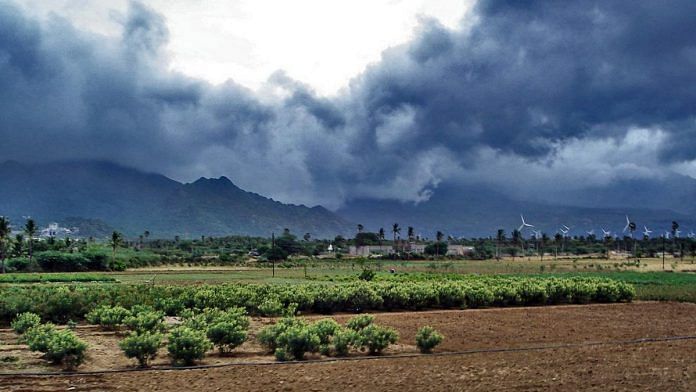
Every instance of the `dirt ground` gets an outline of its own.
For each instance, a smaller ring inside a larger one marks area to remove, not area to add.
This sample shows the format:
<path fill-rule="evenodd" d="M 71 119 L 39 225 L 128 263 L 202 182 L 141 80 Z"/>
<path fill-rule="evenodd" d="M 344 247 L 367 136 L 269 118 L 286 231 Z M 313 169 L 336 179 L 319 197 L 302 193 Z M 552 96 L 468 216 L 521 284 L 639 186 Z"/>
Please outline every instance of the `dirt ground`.
<path fill-rule="evenodd" d="M 352 390 L 356 391 L 463 390 L 547 389 L 560 390 L 696 390 L 696 340 L 676 340 L 623 344 L 618 342 L 636 339 L 696 335 L 696 304 L 642 302 L 627 304 L 495 309 L 480 310 L 385 313 L 377 314 L 377 322 L 398 328 L 401 343 L 376 359 L 367 359 L 363 353 L 353 355 L 357 360 L 280 364 L 264 364 L 273 359 L 254 343 L 245 343 L 234 356 L 221 357 L 211 352 L 202 363 L 211 365 L 235 362 L 261 362 L 255 365 L 235 365 L 216 368 L 172 371 L 160 370 L 108 374 L 35 377 L 17 375 L 0 377 L 0 390 L 15 391 L 115 390 L 172 391 L 206 390 L 280 390 L 289 391 Z M 125 369 L 135 365 L 120 353 L 117 346 L 118 336 L 87 327 L 78 329 L 78 334 L 90 344 L 87 363 L 79 370 Z M 46 367 L 40 358 L 14 342 L 17 337 L 6 330 L 0 333 L 0 358 L 15 357 L 17 361 L 0 363 L 0 371 L 57 370 Z M 427 323 L 446 335 L 444 343 L 434 351 L 440 355 L 403 355 L 417 353 L 414 340 L 416 330 Z M 254 319 L 253 328 L 257 329 L 270 321 L 266 319 Z M 166 365 L 167 359 L 164 351 L 154 365 Z M 463 352 L 463 350 L 507 349 L 495 352 Z M 341 323 L 350 315 L 334 316 Z"/>

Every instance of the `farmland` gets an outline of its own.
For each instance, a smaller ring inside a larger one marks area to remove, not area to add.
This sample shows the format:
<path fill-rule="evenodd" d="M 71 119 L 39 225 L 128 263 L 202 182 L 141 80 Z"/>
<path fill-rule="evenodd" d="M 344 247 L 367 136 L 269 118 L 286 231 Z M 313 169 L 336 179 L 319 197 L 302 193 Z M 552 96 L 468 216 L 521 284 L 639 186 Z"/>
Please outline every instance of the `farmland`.
<path fill-rule="evenodd" d="M 0 330 L 1 371 L 13 377 L 0 376 L 0 388 L 11 390 L 77 390 L 125 388 L 135 390 L 180 390 L 180 385 L 193 385 L 202 390 L 233 386 L 247 390 L 258 382 L 256 374 L 264 374 L 263 387 L 270 390 L 332 389 L 337 386 L 368 391 L 371 384 L 381 388 L 452 390 L 469 383 L 489 390 L 511 388 L 598 389 L 607 382 L 646 390 L 668 385 L 675 389 L 691 389 L 695 370 L 689 359 L 696 353 L 694 321 L 696 317 L 696 280 L 688 262 L 676 265 L 673 272 L 660 272 L 660 259 L 644 260 L 640 264 L 594 259 L 524 260 L 374 260 L 354 259 L 235 265 L 169 265 L 114 272 L 54 273 L 16 273 L 3 276 L 0 315 L 6 324 L 19 312 L 36 312 L 44 322 L 53 322 L 86 344 L 85 359 L 78 369 L 78 375 L 46 378 L 19 374 L 61 372 L 62 367 L 47 363 L 39 352 L 32 352 L 11 329 Z M 171 332 L 187 322 L 188 312 L 244 308 L 250 317 L 245 341 L 225 355 L 210 347 L 195 364 L 203 369 L 173 370 L 167 333 L 146 373 L 98 373 L 140 370 L 134 360 L 126 357 L 119 346 L 130 335 L 125 325 L 114 328 L 92 324 L 84 316 L 101 305 L 136 309 L 143 306 L 167 317 L 161 320 Z M 392 329 L 399 337 L 379 355 L 369 355 L 356 344 L 345 357 L 309 348 L 303 362 L 283 362 L 261 342 L 264 330 L 279 323 L 288 308 L 295 309 L 298 325 L 312 326 L 320 320 L 333 319 L 342 327 L 358 313 L 372 313 L 379 328 Z M 427 324 L 446 337 L 431 355 L 421 354 L 414 338 L 418 330 Z M 369 271 L 367 280 L 359 278 Z M 672 383 L 664 383 L 668 374 Z"/>
<path fill-rule="evenodd" d="M 218 388 L 285 390 L 329 389 L 386 390 L 397 388 L 405 390 L 449 390 L 476 386 L 488 390 L 519 388 L 550 388 L 559 390 L 604 389 L 608 384 L 621 388 L 648 389 L 693 390 L 696 371 L 692 359 L 696 352 L 694 340 L 658 340 L 666 337 L 696 335 L 696 305 L 685 303 L 631 303 L 633 304 L 575 305 L 523 308 L 379 313 L 375 322 L 397 329 L 401 343 L 388 349 L 381 357 L 370 357 L 357 353 L 344 360 L 329 362 L 314 362 L 320 357 L 312 355 L 302 364 L 279 364 L 251 339 L 230 356 L 220 356 L 212 351 L 200 364 L 220 367 L 195 370 L 100 374 L 43 378 L 14 376 L 0 378 L 0 390 L 91 390 L 214 390 Z M 76 333 L 93 347 L 83 370 L 132 369 L 133 364 L 120 354 L 117 344 L 119 337 L 115 332 L 103 332 L 91 326 L 79 326 Z M 35 355 L 17 344 L 3 347 L 4 355 L 18 357 L 18 362 L 2 364 L 3 370 L 18 372 L 53 370 Z M 418 354 L 413 341 L 417 328 L 427 322 L 445 335 L 445 339 L 432 356 Z M 251 329 L 253 333 L 273 321 L 269 318 L 253 317 Z M 153 364 L 154 368 L 168 366 L 167 355 L 163 353 Z M 10 332 L 6 330 L 0 334 L 2 341 L 11 340 Z M 332 316 L 342 324 L 352 315 Z M 654 342 L 637 342 L 646 338 L 656 338 Z M 321 316 L 306 316 L 312 321 Z"/>

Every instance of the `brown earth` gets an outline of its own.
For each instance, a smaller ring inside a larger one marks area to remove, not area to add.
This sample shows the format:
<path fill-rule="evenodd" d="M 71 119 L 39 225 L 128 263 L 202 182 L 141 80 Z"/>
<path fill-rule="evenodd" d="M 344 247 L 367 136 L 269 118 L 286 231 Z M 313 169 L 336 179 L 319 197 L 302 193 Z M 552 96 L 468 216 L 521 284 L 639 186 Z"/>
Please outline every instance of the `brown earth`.
<path fill-rule="evenodd" d="M 287 390 L 305 391 L 350 389 L 356 391 L 459 390 L 542 389 L 565 390 L 696 390 L 696 340 L 681 340 L 625 343 L 626 340 L 696 335 L 696 304 L 643 302 L 627 304 L 391 313 L 377 314 L 377 322 L 397 328 L 400 334 L 400 345 L 389 349 L 383 357 L 366 360 L 364 354 L 357 353 L 349 360 L 295 364 L 234 365 L 216 368 L 172 371 L 160 370 L 92 375 L 71 375 L 31 377 L 17 375 L 0 377 L 0 390 L 16 391 L 151 390 L 183 391 L 196 390 Z M 87 327 L 78 329 L 78 334 L 90 344 L 88 361 L 80 371 L 132 368 L 133 363 L 121 354 L 117 346 L 118 336 Z M 19 361 L 0 363 L 0 371 L 58 370 L 46 367 L 40 358 L 20 345 L 10 345 L 17 337 L 4 330 L 0 335 L 0 357 L 15 356 Z M 446 335 L 445 342 L 434 351 L 448 355 L 396 357 L 400 355 L 417 353 L 414 343 L 415 331 L 428 323 Z M 202 363 L 211 365 L 235 362 L 269 362 L 273 359 L 254 343 L 246 343 L 232 357 L 223 357 L 211 352 Z M 462 353 L 467 350 L 530 348 L 530 350 Z M 271 320 L 255 318 L 252 328 L 256 330 Z M 167 359 L 164 350 L 154 365 L 166 365 Z M 351 316 L 341 315 L 334 317 L 341 323 Z"/>

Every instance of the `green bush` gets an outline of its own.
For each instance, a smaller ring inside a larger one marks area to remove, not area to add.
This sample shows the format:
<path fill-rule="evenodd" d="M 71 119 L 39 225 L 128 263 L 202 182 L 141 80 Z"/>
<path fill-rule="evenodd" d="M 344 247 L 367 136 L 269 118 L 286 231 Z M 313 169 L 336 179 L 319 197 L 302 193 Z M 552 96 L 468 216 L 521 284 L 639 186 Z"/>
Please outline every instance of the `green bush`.
<path fill-rule="evenodd" d="M 288 356 L 297 360 L 303 360 L 306 352 L 317 352 L 321 343 L 319 337 L 312 329 L 305 325 L 296 325 L 288 328 L 278 336 L 277 342 L 277 346 L 284 351 L 284 356 Z"/>
<path fill-rule="evenodd" d="M 124 324 L 125 320 L 131 316 L 131 312 L 127 309 L 121 306 L 100 306 L 88 313 L 85 317 L 89 323 L 100 325 L 103 328 L 109 330 L 114 330 Z"/>
<path fill-rule="evenodd" d="M 85 352 L 87 348 L 87 344 L 81 340 L 70 330 L 61 330 L 50 334 L 48 340 L 46 350 L 46 359 L 55 364 L 63 364 L 66 370 L 72 371 L 85 361 Z"/>
<path fill-rule="evenodd" d="M 137 358 L 140 367 L 145 367 L 149 366 L 149 361 L 156 357 L 159 349 L 161 347 L 163 338 L 162 334 L 154 332 L 144 332 L 140 333 L 132 333 L 120 342 L 119 341 L 119 346 L 128 358 Z"/>
<path fill-rule="evenodd" d="M 324 345 L 328 345 L 332 337 L 341 327 L 334 319 L 329 318 L 323 319 L 316 322 L 311 325 L 310 328 L 320 339 L 320 344 Z"/>
<path fill-rule="evenodd" d="M 270 352 L 274 352 L 278 346 L 279 336 L 289 328 L 301 326 L 305 328 L 306 324 L 304 321 L 291 317 L 287 317 L 281 319 L 273 325 L 263 328 L 257 335 L 258 342 Z"/>
<path fill-rule="evenodd" d="M 227 321 L 222 321 L 212 325 L 208 328 L 206 333 L 209 340 L 219 349 L 220 353 L 229 352 L 246 341 L 247 337 L 247 332 L 246 327 L 237 322 Z"/>
<path fill-rule="evenodd" d="M 357 331 L 356 344 L 362 350 L 367 349 L 370 355 L 376 355 L 380 353 L 391 344 L 395 344 L 398 339 L 398 333 L 394 329 L 371 324 Z"/>
<path fill-rule="evenodd" d="M 278 316 L 282 314 L 284 309 L 283 304 L 276 298 L 272 298 L 264 301 L 258 306 L 259 313 L 264 316 Z"/>
<path fill-rule="evenodd" d="M 40 316 L 34 313 L 28 312 L 18 314 L 16 318 L 12 321 L 11 326 L 14 331 L 19 334 L 23 334 L 30 328 L 40 324 L 41 320 Z"/>
<path fill-rule="evenodd" d="M 181 364 L 185 366 L 193 365 L 195 361 L 203 358 L 205 354 L 212 346 L 210 342 L 203 331 L 196 330 L 186 327 L 179 327 L 172 330 L 168 339 L 169 342 L 167 347 L 173 363 L 175 365 Z"/>
<path fill-rule="evenodd" d="M 356 332 L 350 329 L 346 328 L 341 328 L 334 332 L 332 339 L 332 344 L 335 356 L 347 356 L 349 352 L 351 346 L 353 346 L 356 340 L 357 334 Z"/>
<path fill-rule="evenodd" d="M 431 353 L 433 348 L 440 344 L 444 339 L 443 335 L 438 332 L 433 328 L 429 326 L 424 326 L 417 331 L 416 338 L 416 344 L 419 349 L 422 353 Z"/>
<path fill-rule="evenodd" d="M 359 331 L 373 324 L 375 316 L 367 314 L 363 314 L 352 318 L 345 324 L 348 328 L 355 331 Z"/>
<path fill-rule="evenodd" d="M 368 281 L 372 281 L 376 275 L 374 271 L 367 269 L 363 269 L 359 275 L 358 274 L 358 278 L 359 280 Z"/>
<path fill-rule="evenodd" d="M 28 329 L 23 336 L 22 339 L 28 346 L 31 351 L 36 351 L 45 353 L 48 349 L 48 343 L 53 335 L 57 331 L 55 327 L 52 323 L 47 323 L 45 324 L 39 324 Z"/>
<path fill-rule="evenodd" d="M 146 332 L 162 332 L 165 330 L 165 326 L 163 322 L 164 314 L 160 312 L 150 311 L 143 311 L 127 317 L 123 321 L 124 325 L 131 330 L 139 333 Z"/>

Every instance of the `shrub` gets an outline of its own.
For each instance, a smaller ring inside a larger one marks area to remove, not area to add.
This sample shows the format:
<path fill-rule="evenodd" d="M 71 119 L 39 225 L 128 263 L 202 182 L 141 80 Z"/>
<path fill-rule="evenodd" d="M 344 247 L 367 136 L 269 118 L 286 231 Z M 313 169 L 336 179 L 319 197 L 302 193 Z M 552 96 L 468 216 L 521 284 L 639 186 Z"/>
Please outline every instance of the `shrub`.
<path fill-rule="evenodd" d="M 296 325 L 288 328 L 278 336 L 277 344 L 283 351 L 296 360 L 304 360 L 305 353 L 318 351 L 320 344 L 320 338 L 313 330 L 305 325 Z"/>
<path fill-rule="evenodd" d="M 283 312 L 283 304 L 276 298 L 272 298 L 264 301 L 258 307 L 259 313 L 264 316 L 280 316 Z"/>
<path fill-rule="evenodd" d="M 341 328 L 334 332 L 334 336 L 332 338 L 332 345 L 336 356 L 347 356 L 349 352 L 351 346 L 354 345 L 356 338 L 356 332 L 350 329 L 345 328 Z"/>
<path fill-rule="evenodd" d="M 346 324 L 347 327 L 355 331 L 359 331 L 373 324 L 375 316 L 367 314 L 363 314 L 352 318 Z"/>
<path fill-rule="evenodd" d="M 169 336 L 168 350 L 174 365 L 181 364 L 188 366 L 192 365 L 195 361 L 203 358 L 207 350 L 212 349 L 212 344 L 207 338 L 204 332 L 185 327 L 179 327 L 172 330 Z"/>
<path fill-rule="evenodd" d="M 443 335 L 438 332 L 433 328 L 429 326 L 424 326 L 417 331 L 416 338 L 416 344 L 419 349 L 422 353 L 431 353 L 433 348 L 440 344 L 444 339 Z"/>
<path fill-rule="evenodd" d="M 145 311 L 126 317 L 122 322 L 131 330 L 139 333 L 146 332 L 162 332 L 165 330 L 165 326 L 163 322 L 164 314 L 159 312 L 151 311 Z"/>
<path fill-rule="evenodd" d="M 56 331 L 55 325 L 51 323 L 44 324 L 39 324 L 28 329 L 23 336 L 23 340 L 29 347 L 30 351 L 46 352 L 48 349 L 48 343 L 52 336 Z"/>
<path fill-rule="evenodd" d="M 23 334 L 30 328 L 40 324 L 41 320 L 40 316 L 34 313 L 28 312 L 18 314 L 16 318 L 12 321 L 11 326 L 14 331 L 19 334 Z"/>
<path fill-rule="evenodd" d="M 245 325 L 231 321 L 223 321 L 212 325 L 207 330 L 207 338 L 219 349 L 220 353 L 229 352 L 246 341 L 247 337 L 247 331 Z"/>
<path fill-rule="evenodd" d="M 318 336 L 322 345 L 329 345 L 331 337 L 335 334 L 335 332 L 341 328 L 339 324 L 333 319 L 329 318 L 317 321 L 310 326 L 311 330 Z"/>
<path fill-rule="evenodd" d="M 391 344 L 397 343 L 398 338 L 398 334 L 394 329 L 371 324 L 357 331 L 356 343 L 362 350 L 366 348 L 370 355 L 375 355 L 380 353 Z"/>
<path fill-rule="evenodd" d="M 48 340 L 46 350 L 46 358 L 54 364 L 63 364 L 66 370 L 71 371 L 84 362 L 85 358 L 85 352 L 87 348 L 87 344 L 81 340 L 70 330 L 61 330 L 51 334 Z"/>
<path fill-rule="evenodd" d="M 358 279 L 365 281 L 371 281 L 373 280 L 375 276 L 375 272 L 371 270 L 367 269 L 363 269 L 359 275 L 358 274 Z"/>
<path fill-rule="evenodd" d="M 120 342 L 119 341 L 119 346 L 128 358 L 137 358 L 140 367 L 146 367 L 149 365 L 149 361 L 155 358 L 162 343 L 162 334 L 154 332 L 144 332 L 140 333 L 132 333 Z"/>
<path fill-rule="evenodd" d="M 288 317 L 281 319 L 275 324 L 264 328 L 257 335 L 257 341 L 270 352 L 274 352 L 278 346 L 278 342 L 279 336 L 291 327 L 302 326 L 306 326 L 306 323 L 293 317 Z"/>
<path fill-rule="evenodd" d="M 121 306 L 100 306 L 89 312 L 85 317 L 89 323 L 100 325 L 103 328 L 109 330 L 115 330 L 124 323 L 125 319 L 131 316 L 131 312 L 123 307 Z"/>

